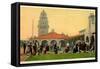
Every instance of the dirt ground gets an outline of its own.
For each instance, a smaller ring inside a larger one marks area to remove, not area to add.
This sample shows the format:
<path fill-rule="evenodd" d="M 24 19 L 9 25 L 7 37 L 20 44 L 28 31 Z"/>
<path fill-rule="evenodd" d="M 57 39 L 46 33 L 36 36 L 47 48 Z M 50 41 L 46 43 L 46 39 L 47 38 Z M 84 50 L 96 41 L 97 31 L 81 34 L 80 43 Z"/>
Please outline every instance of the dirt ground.
<path fill-rule="evenodd" d="M 20 51 L 20 61 L 25 61 L 29 56 L 25 54 L 24 55 L 23 48 L 21 46 Z"/>

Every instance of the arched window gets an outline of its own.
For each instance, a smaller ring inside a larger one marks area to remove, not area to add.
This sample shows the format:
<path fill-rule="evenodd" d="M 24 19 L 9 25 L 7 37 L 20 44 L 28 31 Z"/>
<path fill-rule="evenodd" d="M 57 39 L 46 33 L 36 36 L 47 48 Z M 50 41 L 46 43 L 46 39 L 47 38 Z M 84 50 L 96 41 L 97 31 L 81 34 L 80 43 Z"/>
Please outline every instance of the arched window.
<path fill-rule="evenodd" d="M 57 41 L 56 40 L 52 40 L 50 43 L 53 45 L 57 44 Z"/>
<path fill-rule="evenodd" d="M 65 47 L 66 45 L 66 44 L 65 40 L 61 40 L 60 42 L 62 47 Z"/>
<path fill-rule="evenodd" d="M 42 46 L 48 46 L 48 41 L 47 40 L 43 40 L 42 42 Z"/>

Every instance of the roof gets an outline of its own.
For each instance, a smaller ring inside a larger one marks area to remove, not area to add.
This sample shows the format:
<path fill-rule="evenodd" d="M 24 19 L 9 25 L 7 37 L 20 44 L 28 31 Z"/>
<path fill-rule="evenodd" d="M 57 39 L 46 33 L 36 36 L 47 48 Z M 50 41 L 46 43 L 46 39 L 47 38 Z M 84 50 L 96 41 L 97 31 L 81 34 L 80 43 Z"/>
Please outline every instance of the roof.
<path fill-rule="evenodd" d="M 45 35 L 41 35 L 37 37 L 34 38 L 38 39 L 68 39 L 70 37 L 68 35 L 60 34 L 59 34 L 55 32 L 51 32 Z"/>
<path fill-rule="evenodd" d="M 86 31 L 86 29 L 83 29 L 79 31 L 81 33 Z"/>

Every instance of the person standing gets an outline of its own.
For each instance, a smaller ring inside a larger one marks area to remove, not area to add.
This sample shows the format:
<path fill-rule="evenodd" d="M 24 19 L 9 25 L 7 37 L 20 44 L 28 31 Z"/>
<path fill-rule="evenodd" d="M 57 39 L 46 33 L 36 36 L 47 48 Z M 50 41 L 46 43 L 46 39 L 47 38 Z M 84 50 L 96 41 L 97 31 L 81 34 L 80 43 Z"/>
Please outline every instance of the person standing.
<path fill-rule="evenodd" d="M 90 39 L 90 49 L 91 51 L 94 50 L 94 36 L 93 33 Z"/>
<path fill-rule="evenodd" d="M 31 55 L 32 55 L 32 44 L 31 41 L 29 46 Z"/>
<path fill-rule="evenodd" d="M 24 42 L 23 46 L 24 50 L 24 54 L 25 54 L 26 48 L 26 42 Z"/>
<path fill-rule="evenodd" d="M 30 42 L 28 42 L 27 47 L 28 45 L 27 50 L 27 52 L 25 53 L 30 54 L 31 53 L 32 55 L 32 46 Z"/>
<path fill-rule="evenodd" d="M 65 52 L 66 54 L 69 50 L 69 43 L 67 43 L 65 47 Z"/>
<path fill-rule="evenodd" d="M 58 54 L 57 44 L 55 42 L 54 46 L 54 50 L 55 54 Z"/>
<path fill-rule="evenodd" d="M 36 55 L 36 42 L 34 40 L 32 45 L 33 51 L 33 55 Z"/>

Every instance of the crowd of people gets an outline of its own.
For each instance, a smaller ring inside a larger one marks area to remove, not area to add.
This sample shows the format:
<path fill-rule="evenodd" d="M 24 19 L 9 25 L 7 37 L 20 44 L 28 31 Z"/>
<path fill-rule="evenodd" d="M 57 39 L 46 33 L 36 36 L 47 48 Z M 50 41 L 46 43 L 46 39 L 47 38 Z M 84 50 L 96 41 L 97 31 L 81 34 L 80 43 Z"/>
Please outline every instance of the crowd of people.
<path fill-rule="evenodd" d="M 22 48 L 23 46 L 23 53 L 26 54 L 37 55 L 35 54 L 39 55 L 42 54 L 46 54 L 47 52 L 51 52 L 55 54 L 58 54 L 59 51 L 61 51 L 61 47 L 57 46 L 57 44 L 58 43 L 54 42 L 49 45 L 47 44 L 49 43 L 45 43 L 39 44 L 40 43 L 36 40 L 32 40 L 34 41 L 24 41 Z M 67 47 L 63 47 L 65 48 L 65 52 L 68 52 L 68 47 L 66 46 Z"/>
<path fill-rule="evenodd" d="M 77 40 L 73 49 L 73 53 L 80 52 L 81 52 L 81 50 L 85 52 L 87 51 L 91 52 L 89 51 L 94 51 L 96 47 L 95 43 L 95 39 L 93 33 L 92 36 L 90 38 L 90 42 L 88 41 L 85 42 L 84 40 Z"/>
<path fill-rule="evenodd" d="M 39 44 L 40 43 L 36 40 L 30 41 L 24 41 L 23 46 L 23 53 L 26 54 L 36 55 L 45 54 L 48 52 L 53 52 L 51 53 L 58 54 L 60 50 L 61 51 L 64 53 L 68 53 L 70 51 L 73 53 L 75 53 L 83 51 L 83 52 L 90 51 L 94 50 L 95 46 L 94 44 L 96 43 L 94 43 L 95 41 L 93 37 L 92 35 L 91 38 L 90 44 L 87 44 L 85 41 L 81 40 L 77 40 L 74 44 L 73 42 L 73 46 L 72 44 L 71 47 L 69 43 L 64 44 L 66 45 L 62 47 L 63 46 L 58 46 L 56 42 L 54 42 L 49 45 L 47 44 L 49 43 L 45 43 Z"/>

